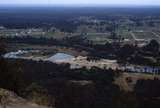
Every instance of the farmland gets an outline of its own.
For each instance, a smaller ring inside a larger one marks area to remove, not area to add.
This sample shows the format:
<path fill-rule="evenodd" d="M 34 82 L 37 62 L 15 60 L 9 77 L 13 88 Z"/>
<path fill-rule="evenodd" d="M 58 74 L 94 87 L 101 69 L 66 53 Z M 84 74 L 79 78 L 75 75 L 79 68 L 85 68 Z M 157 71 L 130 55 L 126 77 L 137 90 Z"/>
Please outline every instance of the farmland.
<path fill-rule="evenodd" d="M 32 7 L 0 7 L 0 87 L 14 92 L 20 96 L 35 103 L 53 108 L 134 108 L 158 108 L 160 101 L 160 51 L 160 7 L 118 7 L 114 8 L 108 7 Z M 2 97 L 7 97 L 0 94 L 0 108 L 3 101 Z"/>

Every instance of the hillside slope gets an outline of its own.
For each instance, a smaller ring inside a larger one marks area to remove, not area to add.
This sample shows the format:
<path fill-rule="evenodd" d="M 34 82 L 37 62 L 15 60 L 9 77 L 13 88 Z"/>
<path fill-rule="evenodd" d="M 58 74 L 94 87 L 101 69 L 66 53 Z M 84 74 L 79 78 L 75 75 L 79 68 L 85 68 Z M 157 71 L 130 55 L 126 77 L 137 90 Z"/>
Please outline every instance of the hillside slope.
<path fill-rule="evenodd" d="M 49 107 L 42 106 L 35 104 L 36 103 L 29 102 L 26 100 L 18 96 L 13 92 L 3 89 L 0 88 L 0 108 L 47 108 Z"/>

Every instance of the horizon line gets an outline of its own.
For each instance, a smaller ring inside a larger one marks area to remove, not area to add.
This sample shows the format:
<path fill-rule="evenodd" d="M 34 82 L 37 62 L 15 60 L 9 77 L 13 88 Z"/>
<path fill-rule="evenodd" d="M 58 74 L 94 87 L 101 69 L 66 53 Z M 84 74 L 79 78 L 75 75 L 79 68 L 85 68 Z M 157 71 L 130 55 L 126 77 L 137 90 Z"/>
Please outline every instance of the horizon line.
<path fill-rule="evenodd" d="M 39 6 L 43 7 L 50 6 L 51 7 L 52 6 L 67 7 L 101 7 L 99 6 L 106 7 L 159 7 L 160 9 L 160 4 L 155 5 L 157 4 L 152 5 L 154 4 L 149 5 L 151 4 L 49 4 L 45 3 L 47 4 L 0 4 L 0 6 L 16 6 L 20 7 L 27 6 L 27 7 L 32 6 Z"/>

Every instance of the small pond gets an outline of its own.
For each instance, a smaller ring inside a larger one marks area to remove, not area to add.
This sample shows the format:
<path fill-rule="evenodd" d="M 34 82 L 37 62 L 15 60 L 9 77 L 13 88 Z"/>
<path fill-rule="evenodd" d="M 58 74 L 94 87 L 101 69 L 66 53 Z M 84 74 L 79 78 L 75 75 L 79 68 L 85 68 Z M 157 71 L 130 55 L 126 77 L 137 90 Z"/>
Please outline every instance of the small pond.
<path fill-rule="evenodd" d="M 48 61 L 57 62 L 63 62 L 74 59 L 75 57 L 71 55 L 64 53 L 57 53 L 47 59 Z"/>

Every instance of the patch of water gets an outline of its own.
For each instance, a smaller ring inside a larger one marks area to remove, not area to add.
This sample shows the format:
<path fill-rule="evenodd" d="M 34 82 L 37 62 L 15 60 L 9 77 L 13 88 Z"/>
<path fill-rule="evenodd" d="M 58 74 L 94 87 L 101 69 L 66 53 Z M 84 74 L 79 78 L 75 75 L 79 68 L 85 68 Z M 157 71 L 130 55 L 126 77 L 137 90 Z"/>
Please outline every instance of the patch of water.
<path fill-rule="evenodd" d="M 10 52 L 3 55 L 4 58 L 20 58 L 17 56 L 28 53 L 28 51 L 19 50 L 15 52 Z"/>
<path fill-rule="evenodd" d="M 56 54 L 48 58 L 47 60 L 53 62 L 65 62 L 71 60 L 73 60 L 75 57 L 71 55 L 63 53 L 56 53 Z"/>

